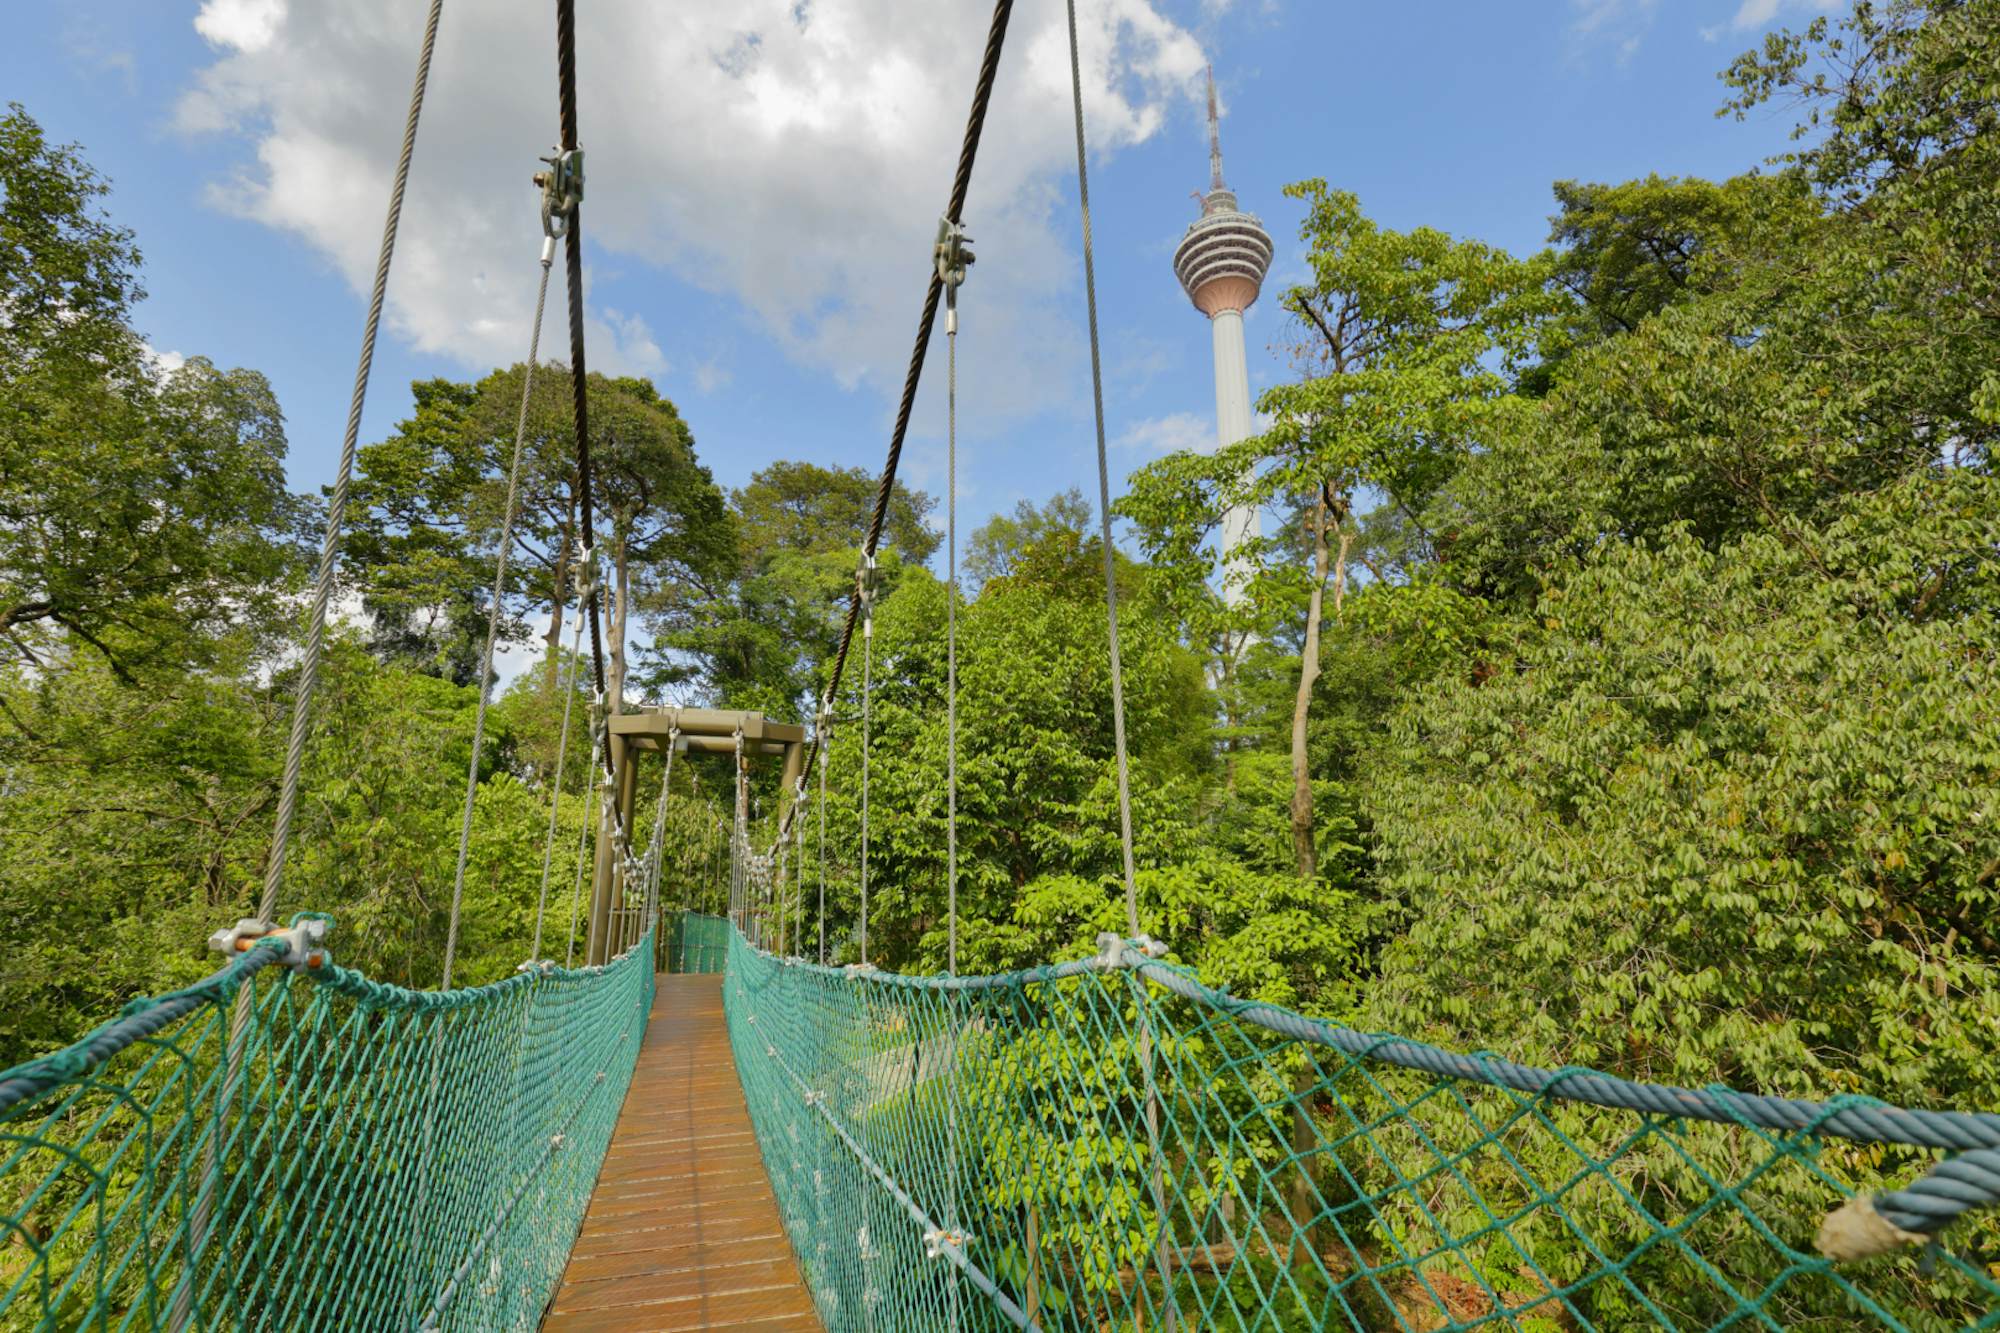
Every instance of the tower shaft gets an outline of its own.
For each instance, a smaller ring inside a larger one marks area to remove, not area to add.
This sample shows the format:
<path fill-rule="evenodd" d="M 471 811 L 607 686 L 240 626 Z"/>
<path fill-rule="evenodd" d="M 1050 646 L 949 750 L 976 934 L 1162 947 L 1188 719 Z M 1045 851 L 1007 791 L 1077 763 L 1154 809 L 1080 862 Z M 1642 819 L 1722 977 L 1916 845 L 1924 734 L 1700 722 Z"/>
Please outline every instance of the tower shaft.
<path fill-rule="evenodd" d="M 1243 318 L 1241 310 L 1223 309 L 1211 318 L 1217 415 L 1218 444 L 1223 448 L 1249 437 L 1254 432 Z M 1224 513 L 1220 535 L 1225 575 L 1223 597 L 1232 606 L 1242 600 L 1251 564 L 1240 548 L 1245 540 L 1262 535 L 1257 509 L 1250 506 L 1235 506 Z"/>

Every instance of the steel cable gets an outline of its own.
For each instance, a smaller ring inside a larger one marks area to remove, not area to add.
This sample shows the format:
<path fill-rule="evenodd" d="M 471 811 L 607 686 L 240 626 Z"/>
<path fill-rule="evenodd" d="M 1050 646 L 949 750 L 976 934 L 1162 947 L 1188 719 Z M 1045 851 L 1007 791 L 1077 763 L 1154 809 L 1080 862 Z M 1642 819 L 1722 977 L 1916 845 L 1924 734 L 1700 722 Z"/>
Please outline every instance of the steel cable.
<path fill-rule="evenodd" d="M 531 960 L 539 962 L 554 847 L 557 838 L 559 810 L 566 765 L 567 743 L 570 732 L 583 626 L 580 607 L 579 615 L 573 631 L 570 660 L 558 666 L 559 679 L 564 679 L 562 669 L 567 668 L 564 690 L 564 708 L 553 778 L 549 823 L 545 843 Z"/>
<path fill-rule="evenodd" d="M 304 751 L 324 645 L 326 621 L 338 566 L 338 550 L 350 491 L 359 430 L 427 85 L 441 19 L 442 0 L 430 0 L 384 225 L 334 486 L 331 491 L 298 687 L 296 691 L 272 839 L 256 916 L 267 923 L 275 916 L 298 798 Z M 206 1247 L 217 1179 L 215 1148 L 219 1132 L 205 1149 L 203 1175 L 190 1224 L 190 1265 Z M 233 1099 L 242 1060 L 249 1013 L 250 990 L 240 990 L 232 1012 L 224 1085 L 218 1105 L 226 1107 Z M 191 1311 L 192 1289 L 185 1282 L 177 1288 L 168 1322 L 174 1330 L 185 1327 Z"/>
<path fill-rule="evenodd" d="M 933 265 L 864 548 L 866 558 L 875 556 L 885 527 L 899 463 L 942 294 L 943 282 Z M 996 0 L 990 24 L 945 216 L 952 224 L 960 224 L 1012 11 L 1013 0 Z M 859 588 L 849 604 L 823 701 L 828 712 L 837 694 L 863 608 Z M 807 757 L 808 765 L 816 755 L 822 740 L 816 734 Z"/>
<path fill-rule="evenodd" d="M 570 207 L 564 238 L 573 416 L 578 473 L 579 526 L 586 551 L 594 544 L 594 522 L 588 412 L 581 255 L 580 200 Z M 560 149 L 564 154 L 578 151 L 574 0 L 556 0 Z M 593 679 L 597 694 L 602 698 L 606 690 L 603 643 L 594 581 L 581 613 L 587 618 L 592 647 Z M 608 728 L 603 739 L 603 763 L 608 772 L 614 770 Z"/>
<path fill-rule="evenodd" d="M 1116 579 L 1092 237 L 1075 0 L 1065 0 L 1071 67 L 1080 218 L 1092 383 L 1102 552 L 1107 610 L 1107 629 L 1120 821 L 1120 841 L 1128 934 L 1140 934 L 1132 826 L 1129 770 L 1118 623 Z M 1146 1099 L 1145 1118 L 1151 1159 L 1149 1176 L 1159 1231 L 1154 1254 L 1165 1306 L 1165 1326 L 1172 1333 L 1179 1321 L 1167 1251 L 1168 1220 L 1160 1156 L 1159 1101 L 1149 1012 L 1141 996 L 1139 1045 Z"/>
<path fill-rule="evenodd" d="M 478 783 L 481 751 L 491 694 L 493 660 L 500 627 L 510 550 L 518 506 L 520 469 L 552 261 L 552 242 L 544 240 L 539 286 L 531 328 L 531 344 L 524 374 L 496 559 L 496 571 L 478 682 L 478 697 L 455 870 L 446 944 L 443 959 L 441 988 L 450 988 L 459 936 L 465 879 Z M 540 920 L 538 915 L 536 937 L 537 951 L 539 946 Z M 569 717 L 565 709 L 565 734 Z"/>

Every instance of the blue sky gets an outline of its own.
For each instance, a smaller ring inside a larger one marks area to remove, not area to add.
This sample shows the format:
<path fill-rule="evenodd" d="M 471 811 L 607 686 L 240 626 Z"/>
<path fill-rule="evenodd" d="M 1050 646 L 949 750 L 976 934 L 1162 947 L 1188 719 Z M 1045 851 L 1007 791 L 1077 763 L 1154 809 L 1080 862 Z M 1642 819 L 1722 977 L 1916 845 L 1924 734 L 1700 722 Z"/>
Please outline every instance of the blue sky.
<path fill-rule="evenodd" d="M 1392 5 L 1331 0 L 1084 0 L 1095 217 L 1114 480 L 1165 448 L 1212 438 L 1208 330 L 1173 282 L 1168 258 L 1205 180 L 1200 65 L 1212 59 L 1222 88 L 1228 181 L 1279 240 L 1269 291 L 1302 268 L 1286 181 L 1324 175 L 1388 226 L 1432 225 L 1521 251 L 1544 242 L 1553 179 L 1737 173 L 1785 149 L 1789 118 L 1717 119 L 1720 67 L 1776 24 L 1802 24 L 1824 0 L 1450 0 Z M 703 459 L 728 486 L 779 457 L 879 468 L 984 27 L 982 0 L 581 1 L 592 366 L 650 374 L 690 420 Z M 288 416 L 294 486 L 323 485 L 333 471 L 377 231 L 422 9 L 417 0 L 73 0 L 21 9 L 0 59 L 0 98 L 21 100 L 57 139 L 77 141 L 114 183 L 113 214 L 140 234 L 150 295 L 137 320 L 156 348 L 266 372 Z M 1022 0 L 967 219 L 982 257 L 965 292 L 961 360 L 961 536 L 989 513 L 1075 485 L 1095 494 L 1064 46 L 1055 0 Z M 465 376 L 524 355 L 539 236 L 528 175 L 551 135 L 554 91 L 548 3 L 450 0 L 363 438 L 379 438 L 406 409 L 413 377 Z M 906 477 L 936 494 L 943 481 L 941 339 L 907 454 Z M 1282 321 L 1267 298 L 1249 320 L 1253 389 L 1284 375 Z"/>

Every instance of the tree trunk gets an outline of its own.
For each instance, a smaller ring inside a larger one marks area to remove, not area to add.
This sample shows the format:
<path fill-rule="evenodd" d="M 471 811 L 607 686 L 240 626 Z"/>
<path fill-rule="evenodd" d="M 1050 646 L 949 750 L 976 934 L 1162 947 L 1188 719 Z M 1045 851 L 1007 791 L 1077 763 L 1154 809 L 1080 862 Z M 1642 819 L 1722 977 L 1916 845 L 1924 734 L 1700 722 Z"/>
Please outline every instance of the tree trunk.
<path fill-rule="evenodd" d="M 559 659 L 565 612 L 565 601 L 571 566 L 571 533 L 565 529 L 558 538 L 557 554 L 552 577 L 550 624 L 545 637 L 545 668 L 543 690 L 545 696 L 553 696 L 560 680 Z"/>
<path fill-rule="evenodd" d="M 614 595 L 607 627 L 608 652 L 606 709 L 612 714 L 621 714 L 627 666 L 625 648 L 630 595 L 628 551 L 628 535 L 621 527 L 613 533 Z"/>
<path fill-rule="evenodd" d="M 1303 880 L 1316 878 L 1317 868 L 1313 826 L 1313 805 L 1307 748 L 1307 728 L 1312 690 L 1319 674 L 1320 631 L 1330 554 L 1327 541 L 1328 490 L 1321 485 L 1313 510 L 1314 576 L 1310 594 L 1300 676 L 1292 720 L 1291 753 L 1294 788 L 1290 810 L 1297 873 Z"/>

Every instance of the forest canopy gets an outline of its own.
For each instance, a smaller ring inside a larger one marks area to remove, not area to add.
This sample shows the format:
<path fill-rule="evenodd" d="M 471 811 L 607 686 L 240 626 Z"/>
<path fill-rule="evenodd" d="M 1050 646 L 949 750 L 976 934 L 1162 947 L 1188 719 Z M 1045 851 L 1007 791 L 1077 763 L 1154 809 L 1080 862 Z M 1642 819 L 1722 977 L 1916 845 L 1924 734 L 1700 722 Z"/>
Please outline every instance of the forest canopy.
<path fill-rule="evenodd" d="M 1115 550 L 1141 923 L 1212 984 L 1322 1016 L 1539 1065 L 1819 1099 L 1852 1092 L 1924 1107 L 2000 1107 L 2000 292 L 2000 3 L 1894 0 L 1774 36 L 1727 67 L 1728 115 L 1795 108 L 1796 151 L 1738 178 L 1554 182 L 1548 247 L 1527 256 L 1430 228 L 1388 229 L 1354 195 L 1300 163 L 1302 280 L 1279 294 L 1300 373 L 1262 396 L 1267 431 L 1215 452 L 1171 454 L 1132 474 L 1115 509 L 1130 539 Z M 0 1067 L 59 1046 L 131 999 L 205 974 L 207 931 L 248 912 L 262 877 L 297 665 L 306 559 L 325 498 L 288 489 L 283 413 L 263 376 L 196 358 L 167 371 L 132 326 L 142 258 L 85 157 L 14 106 L 0 126 L 0 786 Z M 502 636 L 541 655 L 502 692 L 476 757 L 471 719 L 521 366 L 413 385 L 405 421 L 362 449 L 342 573 L 349 602 L 324 670 L 285 905 L 334 913 L 342 961 L 408 986 L 436 983 L 466 769 L 479 775 L 459 978 L 494 980 L 525 958 L 546 893 L 559 949 L 586 838 L 584 747 L 557 737 L 591 702 L 572 650 L 582 533 L 565 375 L 546 366 L 535 391 Z M 990 972 L 1078 954 L 1124 923 L 1103 561 L 1095 505 L 1071 491 L 996 517 L 969 538 L 957 612 L 960 970 Z M 614 709 L 693 701 L 809 723 L 830 675 L 877 484 L 869 471 L 778 458 L 729 491 L 698 460 L 698 426 L 648 380 L 591 377 Z M 920 972 L 945 966 L 945 618 L 931 495 L 892 489 L 872 634 L 833 702 L 821 880 L 833 957 L 859 959 L 862 728 L 869 725 L 870 962 Z M 675 779 L 668 896 L 714 906 L 728 775 L 690 761 Z M 1213 541 L 1224 511 L 1245 502 L 1270 519 L 1237 602 L 1216 587 Z M 781 800 L 765 778 L 753 814 L 769 838 Z"/>

